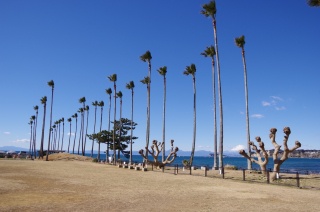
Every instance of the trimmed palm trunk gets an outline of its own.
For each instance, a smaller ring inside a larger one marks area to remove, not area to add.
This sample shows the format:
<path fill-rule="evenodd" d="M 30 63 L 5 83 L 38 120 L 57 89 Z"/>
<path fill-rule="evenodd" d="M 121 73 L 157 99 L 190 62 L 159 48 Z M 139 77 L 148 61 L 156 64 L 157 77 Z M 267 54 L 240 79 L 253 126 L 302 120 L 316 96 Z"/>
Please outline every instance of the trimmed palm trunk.
<path fill-rule="evenodd" d="M 131 126 L 130 143 L 130 156 L 129 163 L 131 166 L 132 162 L 132 146 L 133 130 L 133 104 L 134 88 L 135 86 L 133 81 L 130 81 L 130 82 L 126 84 L 126 88 L 131 90 Z"/>
<path fill-rule="evenodd" d="M 245 37 L 242 35 L 241 37 L 235 38 L 235 42 L 238 47 L 241 48 L 242 58 L 244 73 L 244 78 L 245 96 L 246 114 L 246 126 L 247 140 L 247 144 L 248 156 L 251 157 L 250 140 L 250 135 L 249 118 L 248 99 L 248 93 L 247 76 L 247 72 L 245 56 L 245 52 L 244 48 L 245 42 Z M 247 160 L 248 167 L 248 171 L 252 169 L 252 164 L 251 160 Z"/>
<path fill-rule="evenodd" d="M 71 126 L 72 122 L 71 124 L 72 120 L 71 118 L 67 118 L 69 119 L 67 120 L 70 124 L 68 125 L 70 125 L 69 136 L 68 149 L 68 154 L 69 152 L 70 145 L 71 133 Z"/>
<path fill-rule="evenodd" d="M 220 64 L 218 46 L 217 30 L 216 25 L 216 5 L 215 1 L 211 1 L 207 4 L 204 4 L 201 13 L 207 17 L 211 17 L 212 19 L 212 23 L 214 34 L 214 42 L 216 54 L 217 73 L 218 79 L 218 83 L 219 103 L 219 111 L 220 119 L 219 124 L 220 128 L 219 145 L 219 164 L 220 174 L 222 174 L 223 164 L 223 114 L 222 95 L 220 67 Z"/>
<path fill-rule="evenodd" d="M 42 128 L 41 137 L 40 151 L 39 158 L 41 157 L 43 160 L 43 153 L 44 137 L 45 122 L 46 114 L 46 107 L 47 97 L 45 96 L 41 98 L 41 104 L 43 104 L 44 111 L 43 118 Z"/>
<path fill-rule="evenodd" d="M 147 122 L 146 139 L 146 147 L 150 146 L 149 145 L 150 135 L 150 110 L 151 92 L 151 60 L 152 58 L 151 53 L 152 52 L 148 51 L 146 53 L 140 56 L 140 58 L 143 62 L 147 62 L 148 64 L 148 74 L 149 82 L 147 85 L 147 93 L 148 97 L 147 102 Z M 146 157 L 148 160 L 148 151 L 146 151 Z"/>
<path fill-rule="evenodd" d="M 48 86 L 50 86 L 52 88 L 51 101 L 50 115 L 50 119 L 49 132 L 48 145 L 46 157 L 46 161 L 48 161 L 48 159 L 50 148 L 51 133 L 52 123 L 52 116 L 53 104 L 54 88 L 54 81 L 52 80 L 48 82 Z"/>
<path fill-rule="evenodd" d="M 192 167 L 193 163 L 194 155 L 195 151 L 196 135 L 196 80 L 195 75 L 196 71 L 196 67 L 194 64 L 190 64 L 192 65 L 186 67 L 186 70 L 182 73 L 185 75 L 190 75 L 192 76 L 193 88 L 193 97 L 194 95 L 193 102 L 193 112 L 194 110 L 193 116 L 194 120 L 193 127 L 193 140 L 192 145 L 191 156 L 189 162 L 190 167 Z"/>
<path fill-rule="evenodd" d="M 92 104 L 95 108 L 94 123 L 94 130 L 93 134 L 95 134 L 96 128 L 96 115 L 97 111 L 98 101 L 94 101 L 96 102 L 92 102 Z M 93 151 L 94 147 L 95 137 L 93 137 L 92 142 L 91 157 L 93 157 Z"/>
<path fill-rule="evenodd" d="M 111 115 L 111 98 L 112 90 L 113 89 L 110 88 L 106 89 L 106 92 L 109 96 L 109 101 L 108 116 L 108 131 L 110 132 Z M 109 144 L 110 146 L 109 141 L 110 140 L 108 137 L 107 141 L 108 140 L 106 144 L 107 144 L 106 157 L 107 161 L 109 157 Z"/>
<path fill-rule="evenodd" d="M 164 92 L 163 99 L 163 118 L 162 135 L 162 142 L 163 146 L 162 157 L 162 162 L 164 162 L 166 160 L 165 155 L 165 150 L 166 152 L 165 145 L 165 133 L 166 115 L 166 78 L 167 68 L 168 67 L 164 66 L 158 69 L 158 73 L 163 76 L 163 83 L 164 87 L 163 94 Z"/>
<path fill-rule="evenodd" d="M 111 82 L 113 82 L 114 86 L 114 118 L 113 135 L 113 165 L 116 165 L 116 156 L 115 143 L 115 139 L 116 123 L 116 92 L 117 94 L 116 90 L 116 86 L 117 76 L 118 75 L 114 74 L 108 77 Z"/>

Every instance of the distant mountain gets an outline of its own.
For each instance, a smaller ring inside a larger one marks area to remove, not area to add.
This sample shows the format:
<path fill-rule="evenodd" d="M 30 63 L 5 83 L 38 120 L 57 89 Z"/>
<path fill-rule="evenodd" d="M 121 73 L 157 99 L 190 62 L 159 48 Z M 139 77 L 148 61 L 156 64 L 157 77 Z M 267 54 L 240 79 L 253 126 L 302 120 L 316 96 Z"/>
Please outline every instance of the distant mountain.
<path fill-rule="evenodd" d="M 2 146 L 4 147 L 0 147 L 0 150 L 7 151 L 11 151 L 9 150 L 16 151 L 29 151 L 29 149 L 19 147 L 13 146 Z"/>

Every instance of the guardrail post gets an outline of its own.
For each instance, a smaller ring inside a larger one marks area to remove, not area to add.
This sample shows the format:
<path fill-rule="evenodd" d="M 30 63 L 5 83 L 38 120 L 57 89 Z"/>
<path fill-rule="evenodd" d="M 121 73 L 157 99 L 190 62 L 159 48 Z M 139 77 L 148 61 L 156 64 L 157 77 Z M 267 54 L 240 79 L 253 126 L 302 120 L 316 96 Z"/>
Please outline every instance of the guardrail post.
<path fill-rule="evenodd" d="M 243 181 L 245 181 L 245 169 L 241 170 L 243 171 Z"/>
<path fill-rule="evenodd" d="M 207 177 L 207 167 L 205 165 L 205 177 Z"/>
<path fill-rule="evenodd" d="M 300 187 L 300 181 L 299 174 L 300 173 L 296 172 L 297 186 L 299 189 Z"/>
<path fill-rule="evenodd" d="M 270 182 L 270 173 L 268 169 L 267 171 L 267 184 L 271 183 Z"/>
<path fill-rule="evenodd" d="M 177 173 L 178 175 L 178 164 L 176 165 Z"/>

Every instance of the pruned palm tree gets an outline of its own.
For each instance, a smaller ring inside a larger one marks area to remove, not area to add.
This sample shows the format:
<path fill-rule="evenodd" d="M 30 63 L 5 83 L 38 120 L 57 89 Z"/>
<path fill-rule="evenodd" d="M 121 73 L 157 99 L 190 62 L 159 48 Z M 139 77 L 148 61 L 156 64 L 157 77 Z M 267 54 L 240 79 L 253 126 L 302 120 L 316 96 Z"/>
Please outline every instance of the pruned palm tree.
<path fill-rule="evenodd" d="M 247 73 L 246 62 L 244 46 L 245 44 L 245 37 L 243 34 L 242 36 L 235 38 L 235 44 L 240 48 L 241 48 L 242 57 L 244 73 L 244 78 L 245 96 L 246 114 L 246 126 L 247 140 L 247 144 L 248 156 L 251 157 L 250 138 L 250 131 L 249 118 L 248 99 L 248 90 L 247 77 Z M 247 160 L 247 167 L 250 171 L 252 168 L 252 164 L 251 160 Z"/>
<path fill-rule="evenodd" d="M 28 124 L 30 125 L 30 139 L 29 150 L 29 154 L 31 157 L 32 158 L 33 153 L 32 148 L 33 134 L 33 121 L 30 117 L 30 120 Z"/>
<path fill-rule="evenodd" d="M 92 101 L 92 105 L 93 105 L 95 109 L 94 122 L 94 130 L 93 134 L 95 134 L 96 126 L 96 115 L 97 111 L 98 101 L 94 101 L 93 103 Z M 94 145 L 95 138 L 93 138 L 92 145 L 91 153 L 91 157 L 93 157 L 93 153 Z"/>
<path fill-rule="evenodd" d="M 165 132 L 166 116 L 166 80 L 167 68 L 168 67 L 164 66 L 162 67 L 161 67 L 157 70 L 160 75 L 163 76 L 164 89 L 163 104 L 163 121 L 162 138 L 163 148 L 162 157 L 162 161 L 166 160 L 165 159 Z"/>
<path fill-rule="evenodd" d="M 193 134 L 193 140 L 192 145 L 191 156 L 189 161 L 190 165 L 191 168 L 193 164 L 194 155 L 195 151 L 196 135 L 196 76 L 195 78 L 196 70 L 196 66 L 193 64 L 189 65 L 191 66 L 186 66 L 186 68 L 183 74 L 189 76 L 187 75 L 191 75 L 192 77 L 193 85 L 194 97 L 193 101 L 194 117 Z"/>
<path fill-rule="evenodd" d="M 72 114 L 72 119 L 73 117 L 76 121 L 75 135 L 74 136 L 73 150 L 72 154 L 74 154 L 75 144 L 77 132 L 77 121 L 78 115 L 76 112 L 73 116 Z"/>
<path fill-rule="evenodd" d="M 113 89 L 109 88 L 105 90 L 107 91 L 106 92 L 109 96 L 109 101 L 108 116 L 108 131 L 110 131 L 110 127 L 111 119 L 110 117 L 111 113 L 111 98 L 112 90 Z M 107 141 L 106 145 L 107 143 L 106 158 L 108 162 L 109 154 L 109 144 Z"/>
<path fill-rule="evenodd" d="M 119 93 L 118 91 L 116 95 L 120 100 L 120 116 L 119 123 L 120 121 L 119 132 L 119 146 L 121 143 L 121 139 L 122 123 L 122 99 L 123 95 L 121 91 L 119 91 Z M 118 159 L 120 159 L 120 154 L 118 154 Z M 121 152 L 119 151 L 118 151 L 119 153 Z"/>
<path fill-rule="evenodd" d="M 41 157 L 43 160 L 43 153 L 44 137 L 45 122 L 46 114 L 46 107 L 47 97 L 45 96 L 43 97 L 42 97 L 40 101 L 41 101 L 41 104 L 43 104 L 44 110 L 43 118 L 42 129 L 41 136 L 40 151 L 39 158 Z"/>
<path fill-rule="evenodd" d="M 148 126 L 149 120 L 149 102 L 148 100 L 147 106 L 147 118 L 146 123 L 147 121 L 146 132 L 146 148 L 148 148 L 149 144 L 149 124 Z M 146 85 L 147 85 L 147 91 L 149 90 L 150 84 L 150 79 L 147 75 L 145 78 L 144 76 L 144 79 L 139 82 L 141 82 Z M 146 151 L 146 157 L 144 158 L 148 158 L 148 151 Z M 149 97 L 149 91 L 148 93 L 148 98 L 149 100 L 150 95 Z M 147 163 L 147 161 L 144 162 Z"/>
<path fill-rule="evenodd" d="M 212 79 L 213 97 L 213 103 L 214 121 L 214 154 L 213 159 L 214 157 L 213 169 L 216 170 L 218 169 L 218 165 L 217 163 L 218 159 L 217 148 L 217 130 L 216 111 L 216 81 L 215 74 L 216 76 L 215 69 L 215 56 L 216 54 L 214 46 L 209 46 L 200 54 L 203 55 L 205 57 L 209 57 L 211 58 L 212 72 Z"/>
<path fill-rule="evenodd" d="M 102 127 L 103 113 L 104 102 L 102 101 L 100 101 L 98 105 L 99 106 L 101 110 L 100 117 L 100 129 L 99 133 L 100 132 L 102 131 Z M 98 140 L 98 154 L 97 156 L 99 162 L 100 160 L 100 144 L 101 144 Z"/>
<path fill-rule="evenodd" d="M 222 95 L 220 69 L 220 64 L 218 46 L 217 30 L 216 23 L 216 14 L 217 10 L 215 1 L 213 0 L 212 0 L 207 4 L 202 5 L 203 9 L 201 12 L 205 17 L 209 17 L 212 19 L 212 23 L 214 34 L 214 40 L 216 55 L 217 74 L 218 80 L 218 84 L 219 102 L 219 106 L 220 124 L 219 122 L 220 127 L 219 146 L 219 166 L 220 172 L 222 175 L 223 163 L 223 114 Z"/>
<path fill-rule="evenodd" d="M 114 119 L 113 136 L 113 164 L 116 165 L 116 159 L 115 142 L 115 135 L 116 125 L 115 127 L 116 119 L 116 92 L 117 94 L 116 89 L 117 74 L 113 74 L 109 76 L 108 75 L 108 79 L 112 82 L 113 82 L 114 86 L 114 95 L 115 93 L 114 98 Z"/>
<path fill-rule="evenodd" d="M 49 87 L 51 87 L 52 92 L 51 97 L 51 101 L 50 116 L 49 134 L 48 143 L 48 148 L 46 156 L 46 161 L 48 161 L 48 159 L 50 148 L 51 133 L 50 129 L 51 131 L 52 125 L 52 117 L 53 103 L 54 87 L 54 81 L 52 80 L 47 83 Z"/>
<path fill-rule="evenodd" d="M 131 127 L 130 144 L 130 154 L 129 163 L 131 166 L 132 162 L 132 146 L 133 130 L 133 109 L 134 109 L 133 105 L 134 89 L 135 86 L 133 81 L 130 81 L 130 82 L 126 84 L 126 88 L 130 90 L 131 90 Z"/>
<path fill-rule="evenodd" d="M 39 108 L 37 104 L 35 107 L 34 105 L 34 109 L 36 112 L 34 126 L 34 133 L 33 144 L 34 148 L 35 158 L 37 157 L 36 152 L 36 147 L 37 141 L 36 143 L 37 133 L 38 115 L 38 110 Z"/>
<path fill-rule="evenodd" d="M 60 120 L 62 123 L 63 127 L 62 138 L 61 147 L 61 151 L 63 151 L 64 137 L 64 118 L 63 116 Z"/>
<path fill-rule="evenodd" d="M 29 149 L 30 147 L 30 150 L 32 158 L 36 156 L 35 154 L 34 141 L 34 133 L 35 119 L 35 115 L 32 115 L 30 118 L 30 122 L 29 122 L 31 126 L 31 134 L 30 145 Z"/>
<path fill-rule="evenodd" d="M 57 127 L 56 122 L 55 120 L 53 127 L 52 125 L 53 133 L 51 147 L 52 150 L 56 150 L 56 143 L 57 131 Z"/>
<path fill-rule="evenodd" d="M 79 135 L 78 148 L 78 153 L 77 153 L 79 156 L 80 152 L 80 145 L 83 146 L 81 144 L 83 127 L 81 126 L 80 127 Z M 82 124 L 83 117 L 82 119 L 83 116 L 84 110 L 83 108 L 79 108 L 78 113 L 80 113 L 81 117 L 81 121 L 80 125 L 83 125 Z"/>
<path fill-rule="evenodd" d="M 151 62 L 152 56 L 150 51 L 146 51 L 143 55 L 140 56 L 140 58 L 143 62 L 147 62 L 148 64 L 148 80 L 149 82 L 147 84 L 147 102 L 148 100 L 147 107 L 147 122 L 146 139 L 146 147 L 150 146 L 149 145 L 150 135 L 150 110 L 151 92 Z M 146 158 L 148 158 L 148 151 L 146 151 Z"/>
<path fill-rule="evenodd" d="M 86 139 L 88 130 L 88 126 L 89 114 L 89 107 L 87 104 L 85 108 L 86 114 L 86 129 L 84 141 L 83 156 L 85 155 L 86 143 Z"/>
<path fill-rule="evenodd" d="M 320 7 L 320 0 L 307 0 L 308 5 L 312 7 Z"/>
<path fill-rule="evenodd" d="M 85 109 L 85 105 L 86 99 L 87 98 L 83 97 L 79 99 L 79 104 L 80 102 L 83 106 L 82 105 L 81 121 L 80 131 L 81 143 L 82 154 L 84 155 L 84 120 L 85 112 L 84 114 Z M 79 152 L 78 153 L 79 155 Z"/>
<path fill-rule="evenodd" d="M 61 124 L 62 120 L 60 118 L 58 121 L 58 131 L 59 135 L 58 133 L 59 137 L 58 135 L 58 141 L 57 150 L 61 149 L 60 148 L 60 139 L 61 135 L 60 137 L 61 133 L 60 135 L 61 129 Z"/>
<path fill-rule="evenodd" d="M 67 120 L 70 124 L 69 123 L 70 128 L 69 133 L 69 137 L 68 148 L 68 152 L 69 154 L 70 142 L 72 132 L 71 134 L 71 132 L 72 118 L 68 118 Z"/>

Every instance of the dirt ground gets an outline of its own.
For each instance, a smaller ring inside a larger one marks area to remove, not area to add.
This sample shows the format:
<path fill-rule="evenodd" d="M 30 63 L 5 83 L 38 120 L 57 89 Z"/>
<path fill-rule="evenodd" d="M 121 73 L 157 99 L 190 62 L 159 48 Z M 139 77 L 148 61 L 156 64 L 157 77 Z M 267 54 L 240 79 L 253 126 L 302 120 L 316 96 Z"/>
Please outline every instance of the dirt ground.
<path fill-rule="evenodd" d="M 110 165 L 94 163 L 89 161 L 81 161 L 81 159 L 60 159 L 55 161 L 25 160 L 0 160 L 0 211 L 176 211 L 272 211 L 319 211 L 320 191 L 294 188 L 269 184 L 249 183 L 223 179 L 184 175 L 176 175 L 167 173 L 147 171 L 145 172 L 126 169 Z"/>

